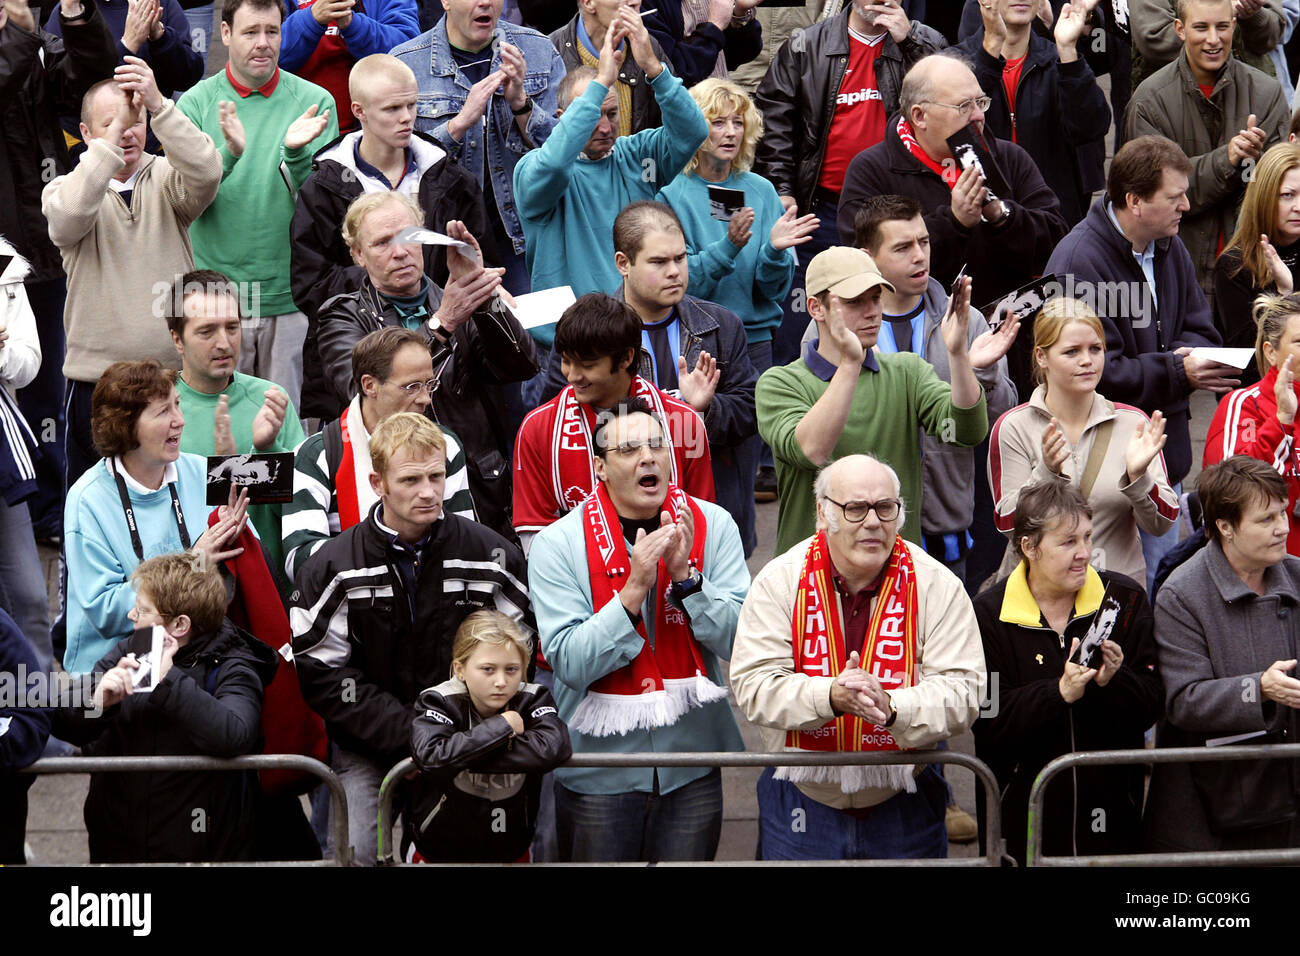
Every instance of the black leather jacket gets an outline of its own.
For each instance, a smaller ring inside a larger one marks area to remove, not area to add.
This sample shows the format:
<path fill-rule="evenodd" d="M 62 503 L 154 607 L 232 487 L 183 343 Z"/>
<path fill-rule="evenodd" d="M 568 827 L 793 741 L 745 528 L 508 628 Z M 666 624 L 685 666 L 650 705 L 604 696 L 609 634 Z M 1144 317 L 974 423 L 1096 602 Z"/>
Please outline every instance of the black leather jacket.
<path fill-rule="evenodd" d="M 437 385 L 433 390 L 430 411 L 435 421 L 447 424 L 462 441 L 468 466 L 470 490 L 481 522 L 512 539 L 509 425 L 501 385 L 530 379 L 539 369 L 534 342 L 507 310 L 494 302 L 488 309 L 478 311 L 445 342 L 428 333 Z M 351 351 L 367 333 L 402 324 L 395 306 L 377 292 L 367 276 L 358 291 L 336 296 L 323 304 L 318 322 L 318 348 L 324 374 L 337 399 L 345 407 L 354 395 Z M 429 296 L 430 315 L 440 306 L 443 291 L 431 281 Z"/>
<path fill-rule="evenodd" d="M 454 634 L 465 616 L 484 608 L 506 612 L 531 640 L 537 632 L 526 586 L 526 567 L 521 550 L 481 524 L 449 513 L 434 523 L 421 551 L 412 587 L 407 584 L 398 563 L 405 558 L 377 519 L 382 504 L 376 503 L 365 520 L 324 543 L 297 571 L 292 606 L 294 664 L 304 699 L 323 719 L 332 742 L 389 768 L 409 754 L 412 707 L 422 690 L 450 672 Z"/>
<path fill-rule="evenodd" d="M 454 679 L 423 691 L 415 706 L 411 733 L 411 754 L 422 775 L 409 786 L 403 843 L 412 840 L 425 860 L 444 862 L 514 862 L 528 849 L 534 830 L 543 774 L 569 759 L 572 753 L 569 734 L 549 690 L 540 684 L 523 682 L 505 709 L 518 713 L 524 722 L 524 733 L 515 736 L 503 715 L 484 718 L 477 713 L 464 683 Z"/>
<path fill-rule="evenodd" d="M 765 133 L 758 143 L 754 171 L 771 181 L 780 196 L 794 196 L 802 213 L 808 211 L 821 172 L 830 125 L 848 61 L 850 45 L 848 30 L 849 9 L 796 34 L 779 49 L 753 97 L 763 116 Z M 942 34 L 914 20 L 901 45 L 886 34 L 876 61 L 876 81 L 886 116 L 897 114 L 902 77 L 914 62 L 947 46 Z"/>

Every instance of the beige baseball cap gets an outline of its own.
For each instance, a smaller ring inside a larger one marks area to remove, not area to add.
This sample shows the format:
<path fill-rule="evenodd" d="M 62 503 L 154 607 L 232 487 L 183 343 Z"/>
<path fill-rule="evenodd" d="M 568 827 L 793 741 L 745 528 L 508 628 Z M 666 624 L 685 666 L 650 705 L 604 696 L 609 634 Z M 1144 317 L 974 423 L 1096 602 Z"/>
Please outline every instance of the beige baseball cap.
<path fill-rule="evenodd" d="M 894 286 L 882 276 L 873 260 L 864 250 L 851 247 L 835 246 L 823 251 L 812 259 L 807 268 L 805 286 L 806 294 L 810 297 L 829 291 L 843 299 L 854 299 L 869 289 L 880 285 L 892 292 L 896 291 Z"/>

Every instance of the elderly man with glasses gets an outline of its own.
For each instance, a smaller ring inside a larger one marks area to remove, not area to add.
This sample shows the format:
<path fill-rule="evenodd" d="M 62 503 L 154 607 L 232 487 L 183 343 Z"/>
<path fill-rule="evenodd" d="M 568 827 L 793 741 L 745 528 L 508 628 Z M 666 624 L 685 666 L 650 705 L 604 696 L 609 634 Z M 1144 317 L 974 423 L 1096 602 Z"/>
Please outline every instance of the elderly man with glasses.
<path fill-rule="evenodd" d="M 419 243 L 394 241 L 403 230 L 422 225 L 423 213 L 406 195 L 394 192 L 365 193 L 352 203 L 343 222 L 343 235 L 355 262 L 367 273 L 357 290 L 326 300 L 319 312 L 318 347 L 324 374 L 342 403 L 350 402 L 358 389 L 352 361 L 352 349 L 365 334 L 384 327 L 403 327 L 424 333 L 433 359 L 429 414 L 438 424 L 449 426 L 464 442 L 471 492 L 479 520 L 508 538 L 516 541 L 510 514 L 512 495 L 510 461 L 512 439 L 502 386 L 531 378 L 539 370 L 533 341 L 498 297 L 504 269 L 483 267 L 478 242 L 459 220 L 447 223 L 447 235 L 463 244 L 448 249 L 448 283 L 442 289 L 426 274 Z"/>
<path fill-rule="evenodd" d="M 869 455 L 850 455 L 823 469 L 816 481 L 817 532 L 780 554 L 757 575 L 742 608 L 732 651 L 730 677 L 736 700 L 749 720 L 759 725 L 764 750 L 814 753 L 875 752 L 930 748 L 968 729 L 977 717 L 987 673 L 974 610 L 959 581 L 940 562 L 900 536 L 906 512 L 898 474 Z M 875 859 L 947 856 L 946 786 L 934 765 L 902 764 L 767 768 L 758 782 L 761 858 L 772 860 Z"/>
<path fill-rule="evenodd" d="M 856 214 L 868 197 L 898 193 L 918 200 L 924 209 L 932 250 L 932 275 L 947 286 L 963 268 L 973 280 L 976 302 L 989 302 L 1041 275 L 1050 251 L 1068 230 L 1058 199 L 1027 152 L 1015 143 L 995 139 L 985 125 L 985 112 L 992 105 L 971 69 L 954 55 L 938 54 L 920 59 L 904 77 L 899 96 L 900 113 L 891 118 L 883 141 L 857 155 L 849 165 L 838 207 L 838 230 L 845 244 L 853 242 Z M 982 169 L 967 157 L 954 157 L 948 138 L 968 127 L 983 138 L 994 169 Z"/>

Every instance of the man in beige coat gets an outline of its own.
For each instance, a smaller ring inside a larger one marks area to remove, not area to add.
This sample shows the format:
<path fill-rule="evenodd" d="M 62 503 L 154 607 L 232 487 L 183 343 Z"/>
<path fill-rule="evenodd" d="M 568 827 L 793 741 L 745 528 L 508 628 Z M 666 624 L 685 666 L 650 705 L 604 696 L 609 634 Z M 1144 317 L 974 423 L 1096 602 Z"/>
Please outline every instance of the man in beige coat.
<path fill-rule="evenodd" d="M 736 699 L 750 721 L 760 726 L 764 750 L 830 752 L 927 749 L 968 729 L 977 717 L 986 675 L 982 645 L 972 606 L 957 578 L 939 562 L 897 535 L 904 512 L 898 477 L 890 467 L 867 455 L 851 455 L 823 469 L 816 482 L 818 533 L 776 558 L 758 574 L 741 609 L 729 672 Z M 758 783 L 762 859 L 904 858 L 946 856 L 945 809 L 947 789 L 935 766 L 904 765 L 767 769 Z"/>
<path fill-rule="evenodd" d="M 67 346 L 63 372 L 68 384 L 66 491 L 99 457 L 90 438 L 91 394 L 103 370 L 116 361 L 154 358 L 175 369 L 179 361 L 163 319 L 173 280 L 195 268 L 188 226 L 214 199 L 222 177 L 222 163 L 211 140 L 159 92 L 152 70 L 143 60 L 128 56 L 112 78 L 93 85 L 83 97 L 81 131 L 88 148 L 73 172 L 50 181 L 42 193 L 42 209 L 48 221 L 51 240 L 60 251 L 69 283 L 64 315 Z M 164 159 L 144 151 L 146 132 L 150 127 L 167 154 Z"/>
<path fill-rule="evenodd" d="M 1236 25 L 1232 0 L 1178 0 L 1178 18 L 1173 22 L 1183 47 L 1177 58 L 1144 81 L 1134 93 L 1125 115 L 1124 140 L 1150 134 L 1163 136 L 1178 144 L 1193 163 L 1187 193 L 1190 209 L 1179 230 L 1207 298 L 1212 301 L 1213 266 L 1219 251 L 1236 229 L 1237 210 L 1254 166 L 1265 149 L 1285 138 L 1290 112 L 1279 81 L 1238 60 L 1231 51 Z"/>

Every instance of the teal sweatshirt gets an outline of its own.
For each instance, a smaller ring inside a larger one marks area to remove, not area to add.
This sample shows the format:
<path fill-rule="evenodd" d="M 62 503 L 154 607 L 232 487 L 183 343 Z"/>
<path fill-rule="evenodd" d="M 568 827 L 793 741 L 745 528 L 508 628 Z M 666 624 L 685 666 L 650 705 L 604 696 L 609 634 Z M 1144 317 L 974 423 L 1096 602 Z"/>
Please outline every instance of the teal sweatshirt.
<path fill-rule="evenodd" d="M 246 311 L 250 316 L 273 316 L 296 311 L 290 288 L 290 222 L 295 210 L 296 192 L 310 174 L 313 153 L 339 135 L 333 96 L 322 88 L 280 69 L 274 92 L 268 97 L 256 91 L 241 99 L 223 70 L 192 87 L 178 102 L 178 108 L 216 143 L 223 162 L 223 178 L 216 199 L 190 227 L 196 269 L 216 269 L 247 288 L 240 288 Z M 300 149 L 286 150 L 282 143 L 288 127 L 312 105 L 332 111 L 323 133 Z M 246 136 L 245 150 L 238 159 L 230 154 L 220 127 L 218 103 L 223 100 L 234 102 Z M 293 185 L 289 186 L 281 172 L 282 162 Z"/>
<path fill-rule="evenodd" d="M 938 378 L 931 365 L 913 353 L 882 355 L 868 351 L 845 427 L 832 452 L 832 460 L 858 453 L 869 453 L 892 467 L 898 473 L 907 516 L 900 534 L 908 541 L 921 545 L 922 478 L 920 429 L 944 442 L 970 447 L 979 444 L 989 431 L 984 393 L 975 406 L 963 409 L 952 404 L 951 386 Z M 794 434 L 799 422 L 825 393 L 836 367 L 815 351 L 815 345 L 805 347 L 804 356 L 787 365 L 771 368 L 758 379 L 756 398 L 759 432 L 772 449 L 778 478 L 779 502 L 776 554 L 781 554 L 816 531 L 816 508 L 813 485 L 819 467 L 805 456 Z"/>
<path fill-rule="evenodd" d="M 785 211 L 771 182 L 753 172 L 734 173 L 721 183 L 710 183 L 694 172 L 676 177 L 656 198 L 672 207 L 682 222 L 688 246 L 689 294 L 722 305 L 742 318 L 749 344 L 771 340 L 783 317 L 781 304 L 789 293 L 796 268 L 792 249 L 777 251 L 768 239 L 772 227 Z M 753 234 L 744 247 L 737 248 L 727 237 L 729 223 L 711 218 L 708 191 L 710 185 L 744 191 L 746 205 L 754 210 Z"/>
<path fill-rule="evenodd" d="M 570 104 L 543 145 L 526 153 L 515 167 L 513 184 L 526 242 L 526 261 L 534 291 L 569 285 L 577 297 L 592 292 L 616 293 L 623 281 L 615 265 L 612 232 L 614 218 L 630 201 L 650 200 L 681 171 L 707 137 L 709 128 L 700 110 L 679 79 L 665 69 L 650 83 L 662 112 L 663 126 L 616 139 L 612 152 L 597 162 L 580 155 L 597 124 L 608 88 L 595 80 Z"/>

